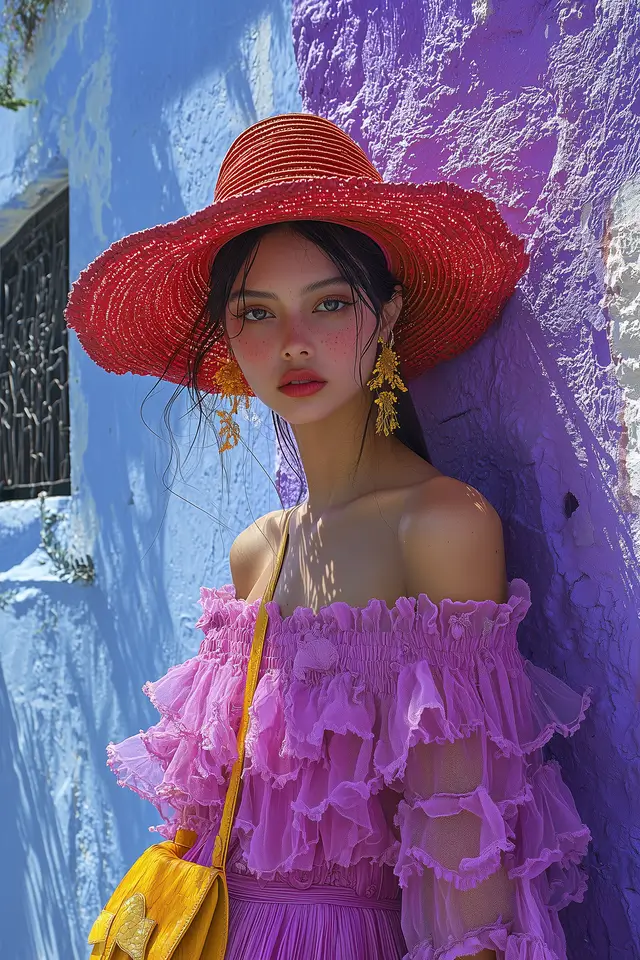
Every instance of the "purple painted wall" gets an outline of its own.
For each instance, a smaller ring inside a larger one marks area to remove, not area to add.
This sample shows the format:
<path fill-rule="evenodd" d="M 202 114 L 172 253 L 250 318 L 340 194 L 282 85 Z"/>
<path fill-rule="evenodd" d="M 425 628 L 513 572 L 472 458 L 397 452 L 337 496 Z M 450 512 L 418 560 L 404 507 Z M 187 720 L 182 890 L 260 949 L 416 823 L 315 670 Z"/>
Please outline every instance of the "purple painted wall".
<path fill-rule="evenodd" d="M 522 652 L 578 688 L 592 686 L 595 701 L 581 730 L 572 739 L 551 744 L 593 837 L 588 897 L 562 911 L 571 957 L 600 959 L 640 957 L 640 878 L 637 672 L 639 582 L 629 506 L 623 496 L 626 483 L 624 409 L 609 350 L 609 315 L 602 306 L 609 206 L 619 186 L 639 175 L 638 125 L 630 106 L 638 95 L 638 14 L 633 5 L 611 0 L 599 3 L 466 0 L 382 3 L 294 0 L 293 31 L 304 109 L 332 119 L 364 147 L 386 180 L 449 180 L 484 191 L 498 206 L 513 230 L 527 237 L 532 266 L 495 326 L 469 353 L 424 375 L 411 391 L 421 412 L 434 463 L 445 472 L 476 485 L 498 509 L 504 521 L 510 577 L 522 576 L 531 584 L 533 605 L 520 631 Z"/>

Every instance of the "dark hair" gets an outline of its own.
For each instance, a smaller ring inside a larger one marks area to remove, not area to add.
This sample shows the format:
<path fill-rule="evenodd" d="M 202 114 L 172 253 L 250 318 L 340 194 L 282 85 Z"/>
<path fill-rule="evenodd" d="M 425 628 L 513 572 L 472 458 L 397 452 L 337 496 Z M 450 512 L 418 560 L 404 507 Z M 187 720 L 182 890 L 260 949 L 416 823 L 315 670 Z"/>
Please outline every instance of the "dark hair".
<path fill-rule="evenodd" d="M 241 287 L 243 303 L 246 279 L 263 235 L 279 227 L 287 227 L 316 245 L 331 259 L 351 287 L 356 309 L 357 343 L 360 335 L 359 304 L 365 301 L 376 316 L 375 330 L 360 356 L 359 381 L 363 385 L 361 365 L 363 355 L 380 329 L 383 306 L 392 298 L 395 286 L 400 283 L 388 269 L 384 253 L 376 242 L 360 231 L 340 224 L 315 220 L 295 220 L 272 224 L 268 224 L 246 231 L 227 242 L 219 251 L 213 261 L 210 273 L 210 291 L 205 309 L 194 325 L 186 340 L 188 377 L 186 385 L 194 406 L 198 406 L 200 414 L 198 429 L 203 417 L 211 422 L 202 405 L 206 397 L 214 412 L 220 395 L 201 392 L 197 385 L 199 370 L 209 351 L 226 337 L 225 314 L 230 293 L 238 275 L 243 270 Z M 398 391 L 397 415 L 399 426 L 393 435 L 427 462 L 431 462 L 419 420 L 410 393 Z M 287 421 L 272 410 L 272 419 L 283 457 L 300 482 L 301 496 L 304 486 L 304 474 L 291 428 Z M 373 395 L 364 429 L 357 462 L 361 460 L 368 424 L 375 408 Z M 168 414 L 176 397 L 175 393 L 165 408 L 164 419 L 171 433 Z"/>

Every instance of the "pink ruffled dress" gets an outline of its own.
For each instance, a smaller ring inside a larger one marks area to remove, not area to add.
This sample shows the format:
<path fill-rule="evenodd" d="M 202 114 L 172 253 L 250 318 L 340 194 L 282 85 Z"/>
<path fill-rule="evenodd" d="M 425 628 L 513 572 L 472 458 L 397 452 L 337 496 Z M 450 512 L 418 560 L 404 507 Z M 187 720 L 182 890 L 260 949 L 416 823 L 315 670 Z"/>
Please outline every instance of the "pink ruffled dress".
<path fill-rule="evenodd" d="M 516 629 L 531 604 L 526 581 L 513 579 L 506 603 L 399 598 L 392 608 L 374 598 L 362 609 L 337 601 L 314 612 L 302 606 L 284 618 L 275 600 L 265 604 L 269 618 L 260 677 L 251 711 L 242 786 L 227 864 L 231 926 L 226 960 L 451 960 L 490 947 L 499 960 L 566 960 L 565 940 L 558 913 L 571 900 L 581 900 L 587 883 L 580 864 L 590 839 L 556 762 L 543 760 L 541 748 L 556 732 L 569 737 L 580 725 L 590 698 L 523 658 L 517 647 Z M 109 764 L 119 781 L 155 805 L 164 823 L 149 828 L 172 840 L 179 824 L 195 830 L 199 837 L 186 859 L 209 865 L 236 745 L 246 669 L 259 602 L 236 599 L 232 584 L 215 589 L 201 588 L 202 615 L 196 625 L 205 633 L 198 654 L 142 687 L 162 716 L 156 725 L 107 748 Z"/>

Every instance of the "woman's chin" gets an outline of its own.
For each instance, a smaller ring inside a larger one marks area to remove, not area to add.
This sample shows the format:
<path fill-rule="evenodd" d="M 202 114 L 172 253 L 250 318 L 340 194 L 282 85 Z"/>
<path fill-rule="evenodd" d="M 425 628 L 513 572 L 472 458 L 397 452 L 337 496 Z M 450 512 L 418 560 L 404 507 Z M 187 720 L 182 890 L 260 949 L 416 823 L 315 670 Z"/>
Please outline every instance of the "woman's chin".
<path fill-rule="evenodd" d="M 354 403 L 358 402 L 358 412 L 352 411 L 349 420 L 352 416 L 359 417 L 361 398 L 356 394 L 336 398 L 327 396 L 325 389 L 316 393 L 300 397 L 287 397 L 279 394 L 277 398 L 272 395 L 263 401 L 272 411 L 288 422 L 291 426 L 300 427 L 329 420 L 335 416 L 343 416 Z"/>

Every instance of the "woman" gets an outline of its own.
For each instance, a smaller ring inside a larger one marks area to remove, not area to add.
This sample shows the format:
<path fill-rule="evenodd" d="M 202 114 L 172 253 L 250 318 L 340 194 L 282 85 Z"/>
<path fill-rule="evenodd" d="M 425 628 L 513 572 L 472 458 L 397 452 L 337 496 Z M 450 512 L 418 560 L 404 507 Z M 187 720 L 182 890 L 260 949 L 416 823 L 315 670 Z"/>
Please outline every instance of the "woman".
<path fill-rule="evenodd" d="M 491 504 L 475 488 L 444 475 L 430 463 L 405 381 L 473 344 L 497 315 L 528 263 L 521 245 L 486 199 L 451 184 L 385 184 L 359 147 L 332 123 L 309 114 L 292 114 L 260 121 L 235 140 L 221 167 L 214 205 L 191 217 L 120 240 L 84 272 L 72 291 L 66 317 L 87 350 L 105 369 L 148 373 L 231 398 L 231 410 L 219 410 L 221 450 L 238 442 L 237 405 L 255 394 L 273 411 L 279 428 L 292 429 L 309 493 L 302 502 L 259 518 L 236 537 L 229 554 L 233 584 L 201 590 L 203 642 L 197 655 L 144 688 L 162 717 L 151 729 L 108 747 L 109 763 L 121 782 L 154 803 L 165 821 L 158 831 L 171 840 L 179 828 L 193 831 L 183 859 L 209 866 L 234 758 L 248 659 L 258 608 L 273 574 L 277 578 L 246 743 L 246 759 L 227 863 L 231 913 L 226 957 L 265 960 L 328 958 L 559 960 L 567 955 L 558 910 L 585 891 L 579 864 L 590 838 L 555 763 L 543 761 L 541 748 L 557 730 L 567 736 L 577 729 L 589 699 L 524 660 L 517 650 L 516 629 L 531 603 L 527 583 L 507 580 L 501 522 Z M 280 569 L 274 564 L 279 545 L 286 547 Z"/>

